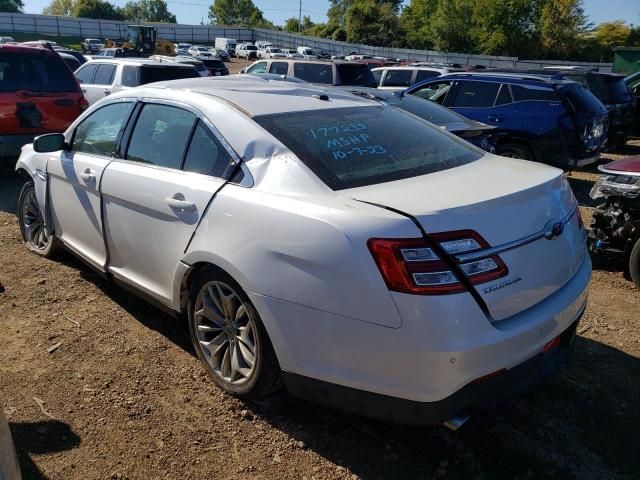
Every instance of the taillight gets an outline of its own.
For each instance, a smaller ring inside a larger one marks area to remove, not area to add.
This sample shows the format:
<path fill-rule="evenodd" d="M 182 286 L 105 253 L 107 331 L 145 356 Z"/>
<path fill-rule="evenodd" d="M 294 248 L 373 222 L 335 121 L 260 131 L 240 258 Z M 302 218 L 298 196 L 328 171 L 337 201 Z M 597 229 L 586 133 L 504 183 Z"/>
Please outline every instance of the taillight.
<path fill-rule="evenodd" d="M 89 106 L 89 103 L 84 96 L 82 96 L 79 101 L 79 106 L 80 112 L 82 112 L 86 110 Z"/>
<path fill-rule="evenodd" d="M 488 243 L 473 230 L 463 230 L 429 235 L 441 248 L 437 249 L 424 238 L 412 239 L 382 239 L 376 238 L 368 240 L 368 246 L 387 286 L 390 290 L 415 294 L 442 294 L 459 293 L 465 291 L 465 287 L 446 261 L 442 259 L 436 250 L 444 251 L 452 257 L 459 254 L 477 251 L 489 247 Z M 507 275 L 508 269 L 502 260 L 497 254 L 484 259 L 458 264 L 460 271 L 473 285 L 487 282 Z"/>

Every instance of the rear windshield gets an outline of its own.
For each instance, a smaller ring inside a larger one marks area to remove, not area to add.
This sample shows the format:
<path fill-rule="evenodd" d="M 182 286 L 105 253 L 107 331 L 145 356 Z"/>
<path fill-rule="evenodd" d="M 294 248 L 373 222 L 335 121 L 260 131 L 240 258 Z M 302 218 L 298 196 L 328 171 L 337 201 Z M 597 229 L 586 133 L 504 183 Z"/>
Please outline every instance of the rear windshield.
<path fill-rule="evenodd" d="M 139 84 L 142 85 L 155 82 L 179 79 L 200 77 L 195 68 L 165 67 L 167 66 L 159 67 L 142 66 L 140 69 L 140 73 Z"/>
<path fill-rule="evenodd" d="M 581 85 L 577 84 L 566 87 L 562 91 L 562 92 L 576 113 L 601 113 L 607 110 L 606 109 L 600 100 L 593 95 L 588 89 Z"/>
<path fill-rule="evenodd" d="M 483 155 L 462 141 L 445 134 L 435 127 L 397 109 L 380 106 L 342 108 L 258 116 L 254 119 L 286 146 L 325 183 L 334 190 L 338 190 L 393 181 L 444 170 L 469 163 L 478 159 Z"/>
<path fill-rule="evenodd" d="M 626 84 L 623 77 L 615 77 L 594 75 L 594 76 L 587 76 L 587 82 L 591 91 L 593 92 L 595 96 L 605 103 L 610 104 L 626 103 L 633 101 L 633 97 Z"/>
<path fill-rule="evenodd" d="M 0 92 L 7 92 L 19 90 L 25 90 L 33 92 L 78 92 L 78 87 L 73 74 L 58 55 L 28 53 L 30 54 L 2 52 L 0 56 Z"/>
<path fill-rule="evenodd" d="M 376 87 L 377 83 L 368 66 L 364 64 L 355 65 L 345 64 L 338 64 L 336 67 L 337 69 L 341 85 L 355 86 L 353 85 L 372 87 Z"/>
<path fill-rule="evenodd" d="M 295 77 L 311 83 L 317 83 L 333 85 L 333 72 L 331 64 L 313 63 L 294 63 L 294 75 Z"/>

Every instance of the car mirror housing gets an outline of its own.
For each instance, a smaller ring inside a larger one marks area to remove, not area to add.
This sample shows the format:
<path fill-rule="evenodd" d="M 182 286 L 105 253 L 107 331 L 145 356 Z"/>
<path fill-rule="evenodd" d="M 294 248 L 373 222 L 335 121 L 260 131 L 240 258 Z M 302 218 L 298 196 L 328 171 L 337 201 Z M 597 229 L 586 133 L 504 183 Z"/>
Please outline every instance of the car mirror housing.
<path fill-rule="evenodd" d="M 47 134 L 39 136 L 34 139 L 33 146 L 34 151 L 40 153 L 45 153 L 58 151 L 64 149 L 66 145 L 66 141 L 64 135 L 59 133 L 55 133 L 51 134 Z"/>

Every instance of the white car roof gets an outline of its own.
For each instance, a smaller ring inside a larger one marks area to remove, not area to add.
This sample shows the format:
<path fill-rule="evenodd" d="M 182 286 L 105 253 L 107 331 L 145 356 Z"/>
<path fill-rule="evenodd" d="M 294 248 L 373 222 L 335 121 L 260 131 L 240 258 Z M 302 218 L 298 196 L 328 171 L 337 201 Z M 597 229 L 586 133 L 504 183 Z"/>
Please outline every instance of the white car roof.
<path fill-rule="evenodd" d="M 372 71 L 396 70 L 415 70 L 430 71 L 434 71 L 438 72 L 442 74 L 451 73 L 449 69 L 445 69 L 436 67 L 418 66 L 390 66 L 388 67 L 381 67 L 373 68 Z"/>
<path fill-rule="evenodd" d="M 162 66 L 166 66 L 168 62 L 164 61 L 164 62 L 152 60 L 144 58 L 130 57 L 109 57 L 93 56 L 87 63 L 110 63 L 119 64 L 134 65 L 138 65 L 145 64 L 143 65 Z M 180 63 L 175 61 L 172 63 Z"/>
<path fill-rule="evenodd" d="M 178 92 L 193 92 L 218 98 L 234 106 L 251 116 L 280 113 L 297 112 L 333 108 L 367 106 L 378 106 L 377 102 L 357 97 L 348 93 L 339 91 L 329 92 L 313 86 L 289 82 L 269 81 L 250 76 L 231 75 L 223 78 L 197 78 L 154 83 L 144 88 L 144 92 L 140 91 L 140 95 L 158 98 L 163 98 L 163 90 L 170 90 Z M 321 100 L 319 96 L 326 96 L 327 100 Z"/>

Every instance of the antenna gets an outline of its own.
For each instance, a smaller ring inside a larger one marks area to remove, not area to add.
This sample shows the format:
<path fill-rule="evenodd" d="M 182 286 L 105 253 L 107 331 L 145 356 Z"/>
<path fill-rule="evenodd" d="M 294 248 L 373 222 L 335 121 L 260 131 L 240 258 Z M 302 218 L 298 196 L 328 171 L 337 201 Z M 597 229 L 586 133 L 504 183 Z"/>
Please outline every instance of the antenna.
<path fill-rule="evenodd" d="M 302 4 L 302 0 L 299 0 L 299 34 L 303 33 L 302 32 L 302 14 L 301 16 L 302 8 L 301 10 Z"/>

